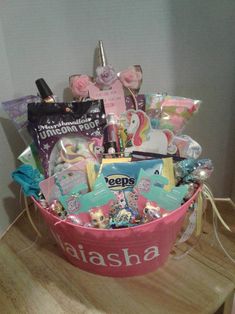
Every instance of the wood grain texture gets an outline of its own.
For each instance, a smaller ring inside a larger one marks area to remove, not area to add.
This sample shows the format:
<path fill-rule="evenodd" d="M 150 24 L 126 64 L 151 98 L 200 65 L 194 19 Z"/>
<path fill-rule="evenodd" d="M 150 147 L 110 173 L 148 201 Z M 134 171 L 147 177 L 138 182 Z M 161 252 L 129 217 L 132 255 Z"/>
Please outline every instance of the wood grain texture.
<path fill-rule="evenodd" d="M 32 244 L 36 237 L 25 215 L 20 218 L 0 242 L 0 313 L 27 313 L 57 313 L 135 313 L 192 314 L 215 313 L 229 296 L 233 293 L 234 285 L 232 281 L 214 268 L 209 267 L 204 259 L 200 260 L 198 252 L 177 261 L 171 257 L 163 268 L 144 276 L 121 279 L 107 278 L 91 274 L 80 270 L 71 265 L 62 258 L 54 241 L 48 233 L 44 225 L 36 214 L 36 220 L 43 237 Z"/>
<path fill-rule="evenodd" d="M 209 203 L 206 210 L 206 218 L 204 222 L 203 232 L 198 243 L 195 247 L 189 254 L 192 257 L 197 260 L 231 280 L 232 280 L 235 285 L 235 264 L 225 255 L 215 237 L 212 224 L 212 211 Z M 224 247 L 232 257 L 235 260 L 235 208 L 233 203 L 228 201 L 217 201 L 217 205 L 226 223 L 231 227 L 232 233 L 228 231 L 218 222 L 218 227 L 219 237 Z M 186 250 L 197 240 L 192 238 L 188 243 L 181 245 L 178 249 Z"/>

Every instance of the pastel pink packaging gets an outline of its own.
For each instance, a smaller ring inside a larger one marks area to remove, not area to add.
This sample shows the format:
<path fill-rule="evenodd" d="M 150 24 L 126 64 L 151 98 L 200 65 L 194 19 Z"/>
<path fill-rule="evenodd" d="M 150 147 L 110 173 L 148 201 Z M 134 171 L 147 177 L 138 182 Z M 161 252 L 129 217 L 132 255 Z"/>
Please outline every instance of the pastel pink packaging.
<path fill-rule="evenodd" d="M 116 80 L 110 87 L 110 88 L 105 90 L 101 90 L 100 88 L 93 84 L 89 85 L 89 96 L 93 99 L 103 99 L 105 108 L 105 113 L 108 114 L 114 114 L 118 116 L 120 116 L 122 112 L 126 111 L 124 93 L 122 85 L 120 81 Z"/>
<path fill-rule="evenodd" d="M 171 130 L 175 134 L 181 134 L 186 125 L 191 118 L 198 110 L 201 104 L 201 101 L 188 98 L 167 95 L 159 94 L 146 94 L 146 100 L 145 109 L 146 113 L 150 118 L 152 127 L 154 128 L 167 129 Z"/>
<path fill-rule="evenodd" d="M 110 230 L 91 228 L 77 225 L 61 220 L 44 209 L 37 201 L 36 204 L 39 208 L 58 245 L 64 256 L 70 263 L 83 270 L 100 275 L 114 277 L 127 277 L 141 275 L 154 271 L 165 263 L 175 242 L 184 220 L 187 209 L 197 196 L 200 190 L 199 188 L 191 199 L 167 216 L 139 226 L 121 229 L 108 229 Z"/>

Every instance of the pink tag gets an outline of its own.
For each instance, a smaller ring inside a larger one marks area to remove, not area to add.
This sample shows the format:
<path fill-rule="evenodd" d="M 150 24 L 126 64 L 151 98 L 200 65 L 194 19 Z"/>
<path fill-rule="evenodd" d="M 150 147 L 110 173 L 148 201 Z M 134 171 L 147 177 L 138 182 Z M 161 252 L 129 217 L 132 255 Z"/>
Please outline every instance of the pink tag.
<path fill-rule="evenodd" d="M 89 93 L 90 98 L 95 99 L 102 99 L 104 100 L 105 112 L 106 114 L 113 113 L 117 115 L 118 117 L 122 113 L 126 111 L 125 99 L 124 94 L 123 88 L 121 82 L 118 80 L 116 80 L 109 90 L 101 90 L 97 87 L 95 85 L 91 85 L 88 87 Z"/>

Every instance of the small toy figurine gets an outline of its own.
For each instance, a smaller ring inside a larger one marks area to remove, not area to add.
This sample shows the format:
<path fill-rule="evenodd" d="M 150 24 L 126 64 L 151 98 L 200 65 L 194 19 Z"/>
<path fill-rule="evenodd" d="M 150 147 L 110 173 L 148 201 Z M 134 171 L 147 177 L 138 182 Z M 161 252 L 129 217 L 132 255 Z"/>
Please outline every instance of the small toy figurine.
<path fill-rule="evenodd" d="M 65 218 L 67 214 L 67 212 L 59 201 L 55 200 L 54 200 L 50 207 L 50 208 L 52 211 L 54 213 L 62 219 L 66 219 Z"/>
<path fill-rule="evenodd" d="M 92 225 L 96 228 L 104 229 L 107 228 L 108 224 L 108 218 L 106 217 L 105 216 L 101 208 L 97 209 L 99 210 L 94 211 L 90 211 L 91 221 Z"/>
<path fill-rule="evenodd" d="M 123 191 L 117 191 L 119 192 L 114 192 L 116 196 L 117 200 L 117 202 L 116 206 L 120 208 L 124 209 L 127 205 L 124 193 Z"/>
<path fill-rule="evenodd" d="M 122 222 L 123 223 L 129 223 L 132 215 L 131 212 L 124 208 L 125 209 L 122 209 L 120 210 L 115 218 L 116 222 L 118 223 Z"/>
<path fill-rule="evenodd" d="M 162 217 L 161 210 L 159 206 L 152 205 L 151 202 L 146 202 L 145 208 L 143 210 L 143 214 L 144 222 L 152 221 L 152 220 L 161 218 Z"/>
<path fill-rule="evenodd" d="M 140 223 L 141 219 L 140 215 L 139 215 L 138 211 L 126 206 L 127 207 L 123 208 L 115 209 L 110 216 L 110 219 L 109 224 L 111 228 L 122 228 L 127 227 L 134 226 Z"/>
<path fill-rule="evenodd" d="M 131 225 L 130 223 L 131 217 L 132 216 L 131 212 L 125 209 L 119 209 L 121 210 L 116 209 L 116 211 L 114 215 L 111 215 L 110 219 L 109 224 L 111 228 L 120 228 L 127 227 Z"/>

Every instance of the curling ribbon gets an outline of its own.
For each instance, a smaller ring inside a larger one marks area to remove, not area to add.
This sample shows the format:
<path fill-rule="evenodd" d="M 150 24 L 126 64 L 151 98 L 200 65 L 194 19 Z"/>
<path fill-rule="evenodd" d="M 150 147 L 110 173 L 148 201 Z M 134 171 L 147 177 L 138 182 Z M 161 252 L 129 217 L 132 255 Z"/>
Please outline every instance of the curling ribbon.
<path fill-rule="evenodd" d="M 42 236 L 40 232 L 36 226 L 31 216 L 28 204 L 28 201 L 26 196 L 24 193 L 24 199 L 26 212 L 29 220 L 33 228 L 39 237 L 43 237 Z"/>
<path fill-rule="evenodd" d="M 202 189 L 202 193 L 207 197 L 211 204 L 213 212 L 214 212 L 220 221 L 223 226 L 229 231 L 232 232 L 228 225 L 226 223 L 221 216 L 217 207 L 216 206 L 215 202 L 214 201 L 214 197 L 212 192 L 209 187 L 205 184 L 204 184 Z"/>
<path fill-rule="evenodd" d="M 194 210 L 189 217 L 189 223 L 186 229 L 179 240 L 178 239 L 177 244 L 183 243 L 187 241 L 190 238 L 194 231 L 196 226 L 196 220 L 197 218 L 196 211 Z"/>
<path fill-rule="evenodd" d="M 196 204 L 195 203 L 196 209 L 195 207 L 196 215 L 196 225 L 195 236 L 199 236 L 201 234 L 202 228 L 202 224 L 203 208 L 203 202 L 202 193 L 200 192 L 198 196 L 198 198 Z"/>

